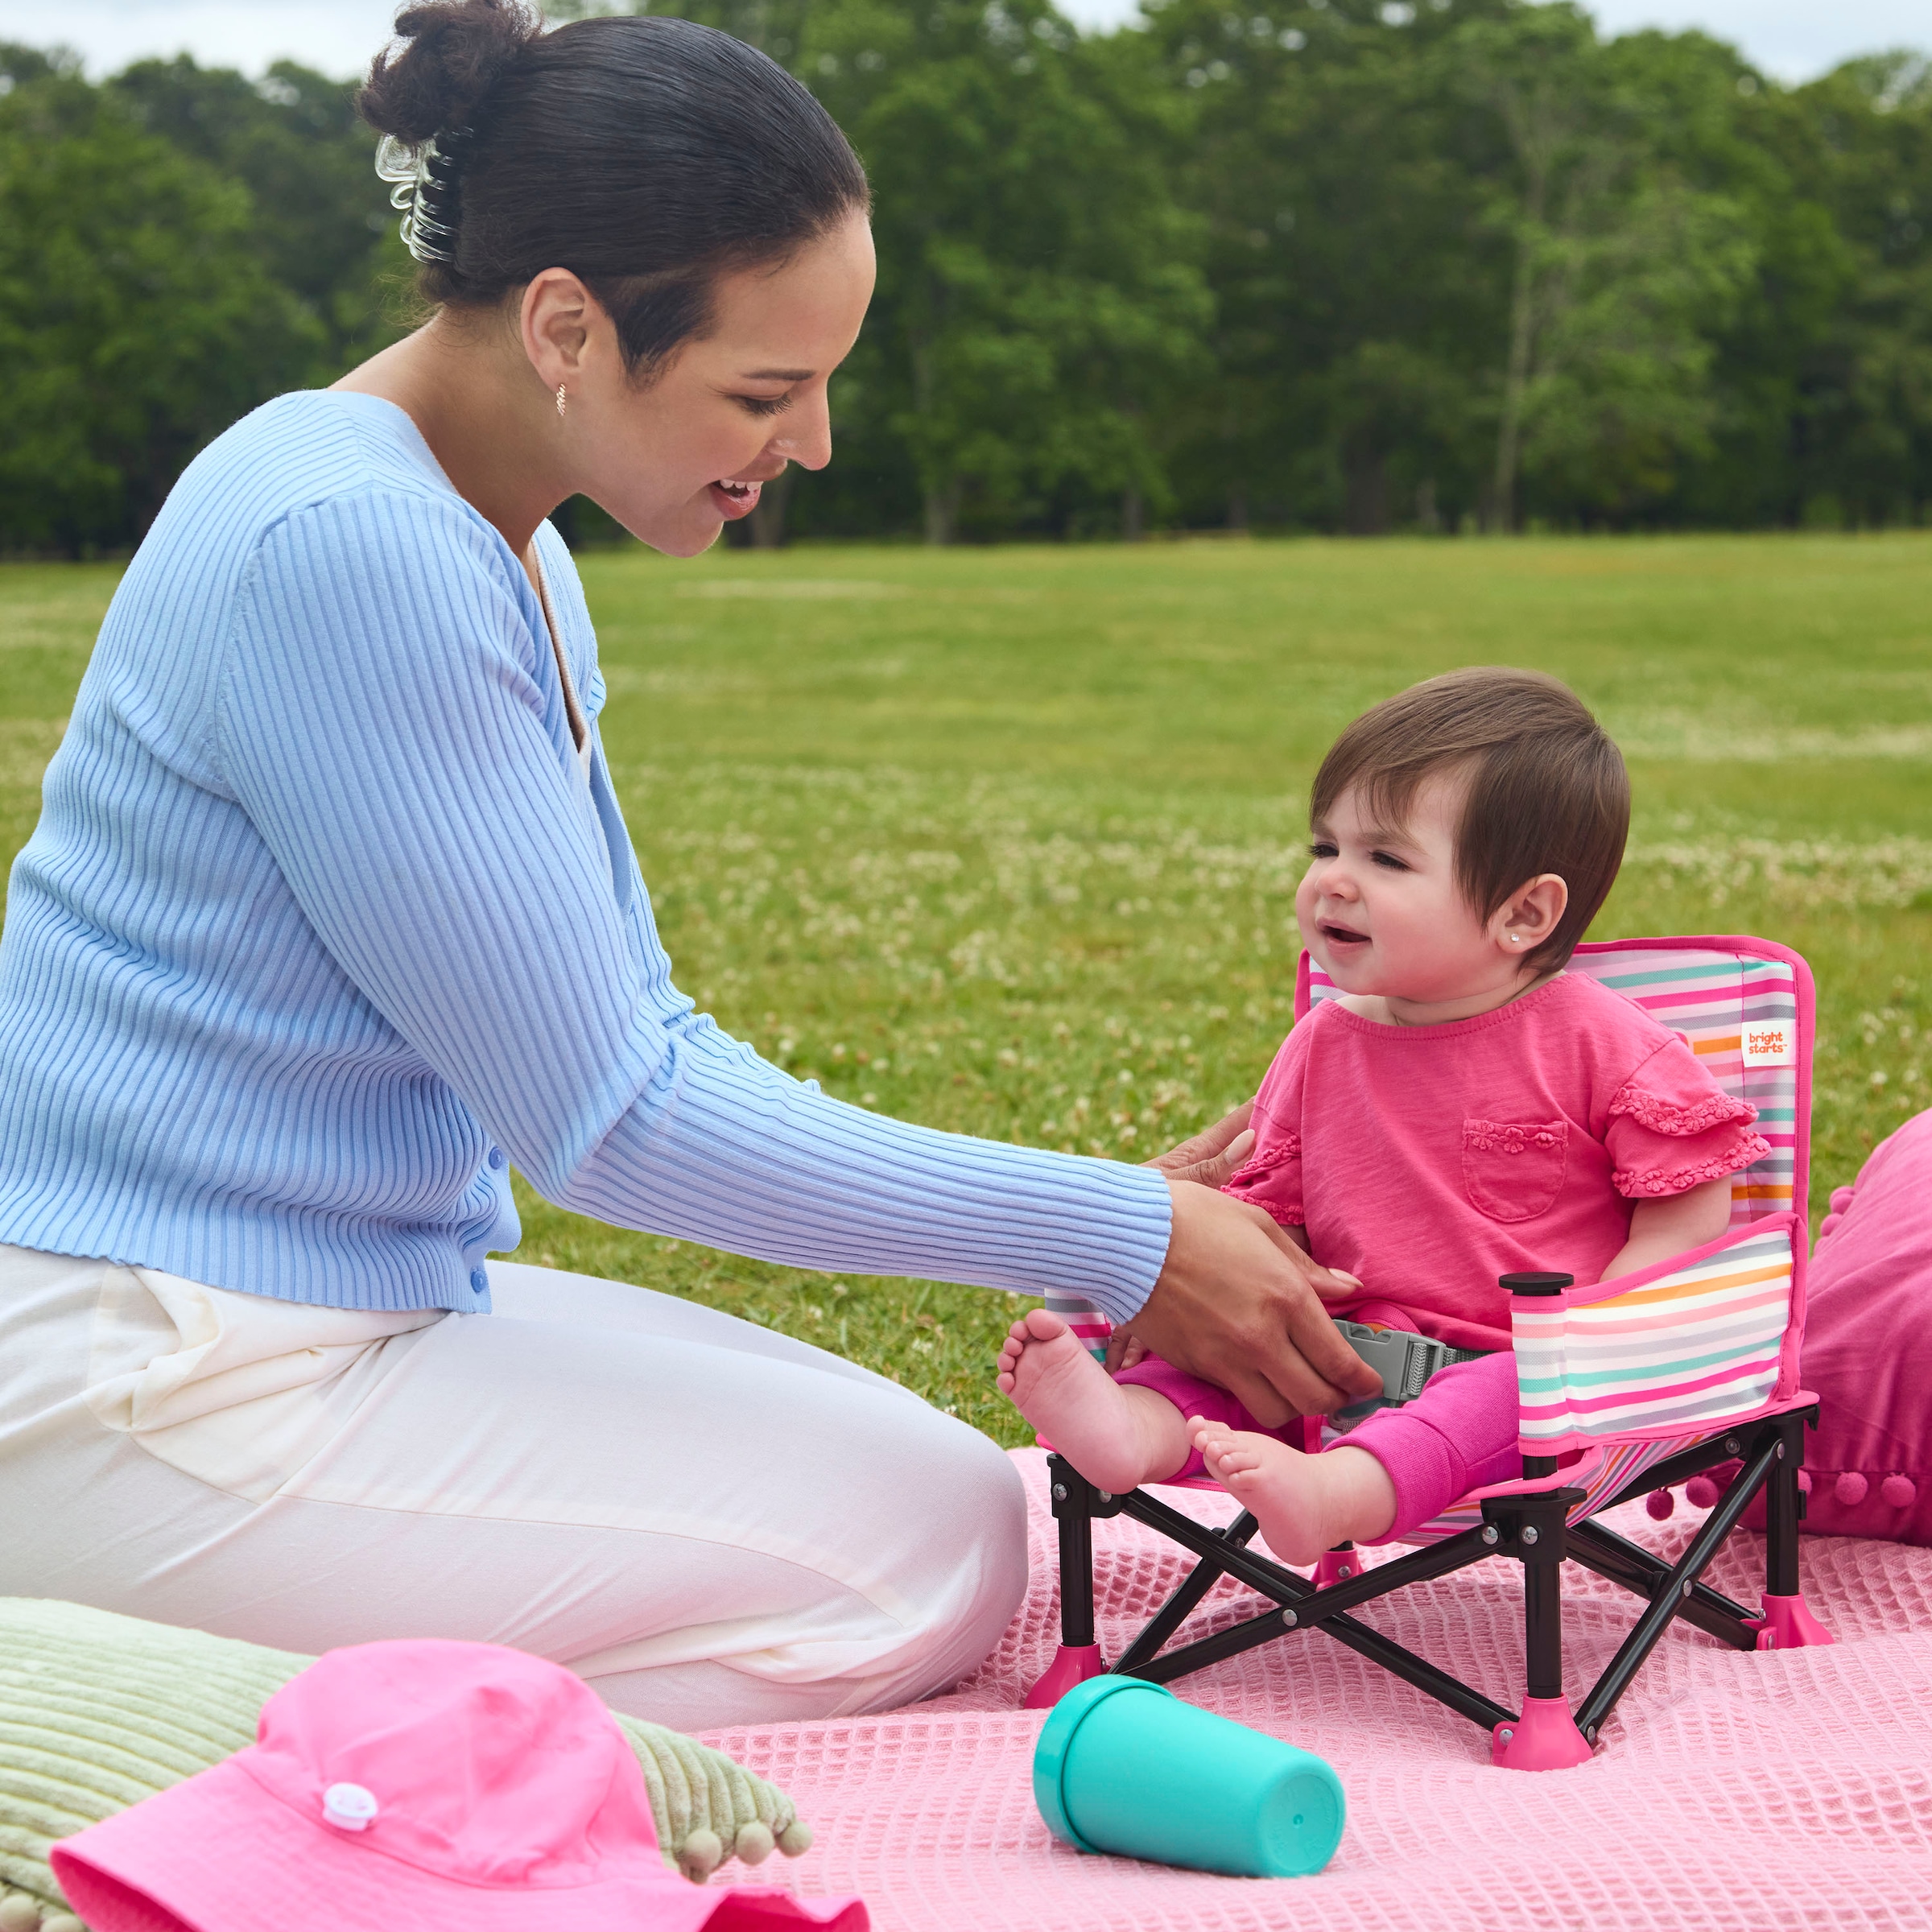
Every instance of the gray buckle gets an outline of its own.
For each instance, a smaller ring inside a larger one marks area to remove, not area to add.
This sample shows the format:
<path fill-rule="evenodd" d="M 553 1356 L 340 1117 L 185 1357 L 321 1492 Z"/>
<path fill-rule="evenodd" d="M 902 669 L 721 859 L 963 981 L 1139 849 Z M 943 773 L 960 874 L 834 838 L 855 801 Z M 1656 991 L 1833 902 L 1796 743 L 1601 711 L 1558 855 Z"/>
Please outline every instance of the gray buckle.
<path fill-rule="evenodd" d="M 1456 1361 L 1471 1359 L 1472 1352 L 1453 1349 L 1438 1340 L 1406 1331 L 1372 1328 L 1364 1324 L 1340 1319 L 1335 1325 L 1360 1357 L 1382 1377 L 1384 1402 L 1400 1405 L 1414 1398 L 1433 1375 Z"/>

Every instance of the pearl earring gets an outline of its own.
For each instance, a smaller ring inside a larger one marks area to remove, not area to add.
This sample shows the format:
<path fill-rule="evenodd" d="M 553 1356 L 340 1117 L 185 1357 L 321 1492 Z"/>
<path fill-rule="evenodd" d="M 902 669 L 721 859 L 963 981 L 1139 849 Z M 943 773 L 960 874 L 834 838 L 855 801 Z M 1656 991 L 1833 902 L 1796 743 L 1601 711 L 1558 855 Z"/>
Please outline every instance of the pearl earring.
<path fill-rule="evenodd" d="M 567 389 L 564 384 L 559 382 L 555 393 L 555 404 L 557 413 L 561 419 L 566 415 L 567 405 Z"/>

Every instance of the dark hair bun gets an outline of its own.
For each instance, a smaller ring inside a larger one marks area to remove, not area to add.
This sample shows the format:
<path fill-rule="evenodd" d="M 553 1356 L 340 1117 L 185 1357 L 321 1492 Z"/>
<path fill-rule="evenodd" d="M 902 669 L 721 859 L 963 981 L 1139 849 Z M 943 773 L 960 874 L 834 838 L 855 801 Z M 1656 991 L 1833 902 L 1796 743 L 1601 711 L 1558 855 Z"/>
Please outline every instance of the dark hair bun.
<path fill-rule="evenodd" d="M 522 0 L 419 0 L 400 10 L 394 23 L 396 38 L 407 44 L 388 47 L 377 56 L 357 101 L 361 115 L 377 130 L 414 145 L 468 123 L 474 109 L 541 30 L 540 15 Z"/>
<path fill-rule="evenodd" d="M 476 308 L 498 303 L 553 266 L 577 275 L 614 323 L 626 369 L 645 378 L 711 320 L 714 285 L 725 272 L 780 263 L 869 204 L 868 183 L 857 156 L 823 106 L 798 80 L 762 53 L 725 33 L 678 16 L 595 14 L 543 32 L 531 0 L 414 0 L 394 23 L 398 41 L 375 61 L 358 104 L 365 120 L 410 153 L 378 149 L 378 167 L 403 217 L 400 232 L 419 265 L 418 290 L 431 303 Z"/>

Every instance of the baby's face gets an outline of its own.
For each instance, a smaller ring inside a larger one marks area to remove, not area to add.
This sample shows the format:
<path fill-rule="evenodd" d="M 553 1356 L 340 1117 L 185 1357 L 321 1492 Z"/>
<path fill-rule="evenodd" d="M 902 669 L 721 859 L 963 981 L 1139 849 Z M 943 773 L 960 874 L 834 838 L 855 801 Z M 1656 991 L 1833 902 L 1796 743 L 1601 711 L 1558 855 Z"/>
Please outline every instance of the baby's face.
<path fill-rule="evenodd" d="M 1463 801 L 1463 782 L 1451 778 L 1426 781 L 1415 795 L 1406 823 L 1397 827 L 1375 823 L 1354 788 L 1339 797 L 1327 819 L 1312 827 L 1312 861 L 1296 894 L 1296 911 L 1302 939 L 1315 963 L 1346 993 L 1425 1004 L 1457 1001 L 1484 989 L 1508 964 L 1491 930 L 1463 898 L 1455 878 L 1455 828 Z"/>

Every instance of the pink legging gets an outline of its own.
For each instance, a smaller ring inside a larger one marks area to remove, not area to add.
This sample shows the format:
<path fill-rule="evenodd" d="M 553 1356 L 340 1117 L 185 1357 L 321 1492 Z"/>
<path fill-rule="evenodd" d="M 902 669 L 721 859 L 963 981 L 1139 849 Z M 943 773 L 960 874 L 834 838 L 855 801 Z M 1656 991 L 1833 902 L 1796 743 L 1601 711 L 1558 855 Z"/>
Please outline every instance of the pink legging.
<path fill-rule="evenodd" d="M 1422 1393 L 1402 1407 L 1379 1410 L 1334 1446 L 1365 1449 L 1382 1463 L 1395 1489 L 1397 1507 L 1391 1539 L 1428 1521 L 1471 1489 L 1520 1476 L 1518 1394 L 1513 1356 L 1506 1351 L 1447 1368 L 1430 1378 Z M 1298 1448 L 1303 1438 L 1298 1418 L 1281 1429 L 1264 1428 L 1233 1395 L 1150 1356 L 1117 1377 L 1121 1383 L 1148 1388 L 1174 1404 L 1187 1417 L 1199 1416 L 1232 1428 L 1266 1435 Z M 1202 1457 L 1191 1448 L 1187 1461 L 1170 1480 L 1204 1473 Z"/>

